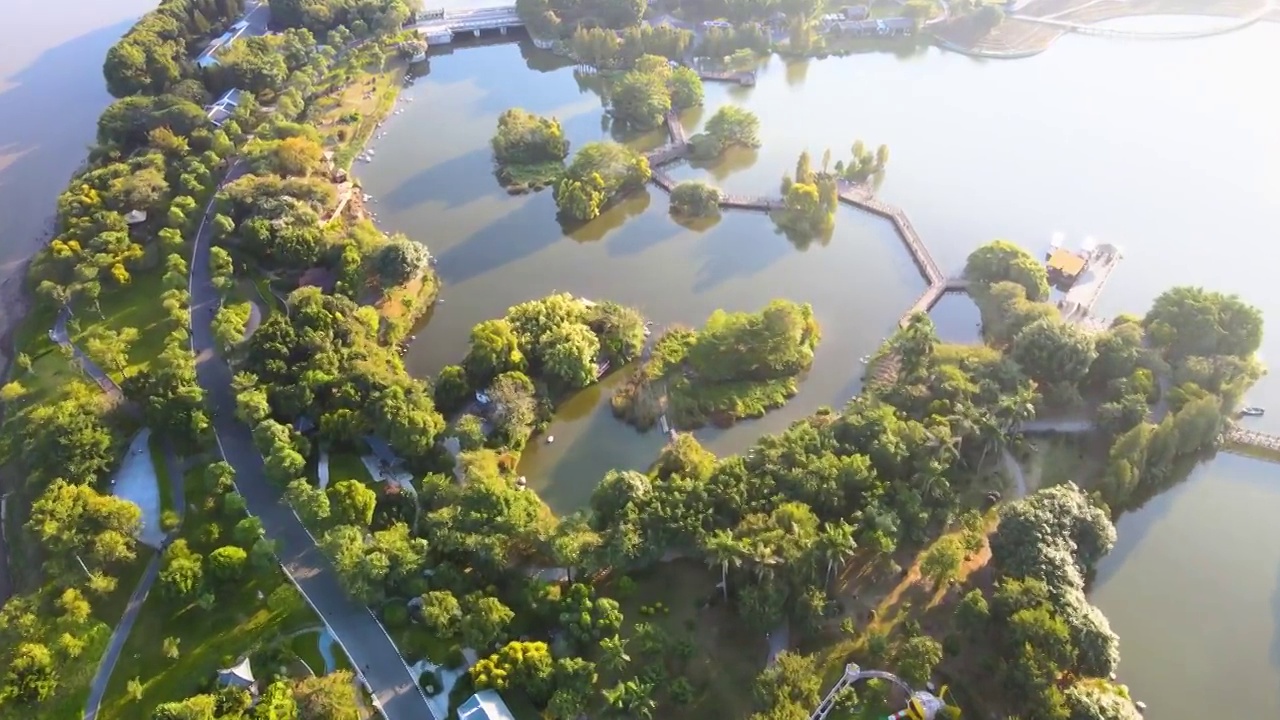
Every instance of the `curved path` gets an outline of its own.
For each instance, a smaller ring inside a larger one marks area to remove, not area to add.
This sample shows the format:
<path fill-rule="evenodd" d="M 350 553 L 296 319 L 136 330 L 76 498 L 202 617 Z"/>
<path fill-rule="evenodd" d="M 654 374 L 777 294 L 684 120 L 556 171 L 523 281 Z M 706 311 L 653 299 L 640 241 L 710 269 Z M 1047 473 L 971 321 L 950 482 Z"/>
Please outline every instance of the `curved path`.
<path fill-rule="evenodd" d="M 109 375 L 83 352 L 80 348 L 71 342 L 67 328 L 67 324 L 72 314 L 69 306 L 64 305 L 58 315 L 54 327 L 48 332 L 51 340 L 64 347 L 70 348 L 74 358 L 87 375 L 93 379 L 113 400 L 119 402 L 124 400 L 124 395 L 121 389 Z"/>
<path fill-rule="evenodd" d="M 133 626 L 157 576 L 163 552 L 156 552 L 148 563 L 121 617 L 114 630 L 93 677 L 83 716 L 84 720 L 95 720 L 109 683 L 110 678 Z M 184 466 L 178 460 L 170 444 L 166 442 L 165 453 L 165 462 L 174 500 L 174 506 L 181 522 L 185 512 Z M 165 545 L 175 536 L 179 529 L 175 529 L 166 536 Z"/>
<path fill-rule="evenodd" d="M 212 239 L 211 220 L 215 208 L 212 200 L 207 207 L 194 242 L 190 281 L 191 340 L 199 382 L 206 394 L 206 402 L 213 412 L 212 425 L 222 456 L 235 468 L 237 489 L 246 502 L 248 512 L 261 520 L 266 536 L 277 543 L 277 552 L 282 568 L 332 633 L 363 678 L 384 718 L 391 720 L 421 720 L 436 717 L 390 637 L 368 608 L 350 599 L 340 585 L 334 571 L 296 515 L 281 500 L 281 492 L 267 481 L 262 457 L 254 445 L 249 427 L 237 419 L 231 367 L 216 353 L 209 308 L 216 307 L 220 299 L 211 279 L 210 252 Z M 233 180 L 244 172 L 238 163 L 231 167 L 223 183 Z"/>

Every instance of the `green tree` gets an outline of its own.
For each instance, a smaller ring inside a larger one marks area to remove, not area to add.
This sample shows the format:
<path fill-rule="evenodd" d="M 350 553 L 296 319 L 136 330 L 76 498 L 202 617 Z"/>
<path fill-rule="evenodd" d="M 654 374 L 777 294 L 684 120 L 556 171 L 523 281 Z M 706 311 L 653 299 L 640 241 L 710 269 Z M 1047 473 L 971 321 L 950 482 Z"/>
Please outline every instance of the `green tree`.
<path fill-rule="evenodd" d="M 453 594 L 446 590 L 433 590 L 422 596 L 422 622 L 431 631 L 441 637 L 446 638 L 453 637 L 459 630 L 459 624 L 463 616 L 461 605 Z"/>
<path fill-rule="evenodd" d="M 894 654 L 894 659 L 900 676 L 909 684 L 916 687 L 924 686 L 929 680 L 934 669 L 942 659 L 942 645 L 927 635 L 918 635 L 908 639 L 897 647 Z"/>
<path fill-rule="evenodd" d="M 568 156 L 569 143 L 558 120 L 539 116 L 519 108 L 505 110 L 499 117 L 497 132 L 491 142 L 495 158 L 499 164 L 516 164 L 531 165 L 550 162 L 560 162 Z"/>
<path fill-rule="evenodd" d="M 377 494 L 361 482 L 354 480 L 344 480 L 338 482 L 328 489 L 333 519 L 340 524 L 368 527 L 372 521 L 377 502 Z"/>
<path fill-rule="evenodd" d="M 322 490 L 310 484 L 307 480 L 299 478 L 290 482 L 285 492 L 285 498 L 288 503 L 299 515 L 307 526 L 315 527 L 327 520 L 331 514 L 331 506 L 328 495 Z"/>
<path fill-rule="evenodd" d="M 686 181 L 680 183 L 673 188 L 670 195 L 670 210 L 673 215 L 689 217 L 696 217 L 714 215 L 718 213 L 721 194 L 717 188 L 699 181 Z"/>
<path fill-rule="evenodd" d="M 514 613 L 496 598 L 478 595 L 473 595 L 466 598 L 464 613 L 460 626 L 461 640 L 466 646 L 479 649 L 489 647 L 504 636 L 506 628 L 514 618 Z"/>
<path fill-rule="evenodd" d="M 462 363 L 473 386 L 482 387 L 502 373 L 512 371 L 523 371 L 525 367 L 525 358 L 521 351 L 519 341 L 510 323 L 504 319 L 482 321 L 471 330 L 469 350 Z"/>
<path fill-rule="evenodd" d="M 965 277 L 973 282 L 988 285 L 1001 281 L 1012 281 L 1024 287 L 1028 300 L 1039 301 L 1047 299 L 1049 295 L 1049 286 L 1045 268 L 1034 256 L 1009 241 L 996 240 L 982 246 L 969 255 L 964 272 Z"/>
<path fill-rule="evenodd" d="M 459 365 L 446 365 L 439 373 L 434 384 L 433 395 L 436 405 L 443 413 L 451 413 L 461 409 L 468 403 L 472 395 L 471 385 L 468 379 L 465 369 Z"/>
<path fill-rule="evenodd" d="M 1096 354 L 1092 337 L 1086 332 L 1074 325 L 1055 320 L 1039 320 L 1024 328 L 1014 339 L 1011 350 L 1011 356 L 1031 378 L 1042 384 L 1060 383 L 1077 384 L 1084 379 Z"/>
<path fill-rule="evenodd" d="M 547 347 L 542 359 L 546 372 L 559 383 L 568 388 L 582 388 L 596 380 L 596 363 L 600 350 L 599 340 L 589 328 L 580 324 L 564 324 L 550 331 L 541 342 Z"/>
<path fill-rule="evenodd" d="M 953 535 L 949 535 L 940 539 L 920 557 L 920 569 L 921 575 L 927 578 L 936 586 L 944 584 L 954 579 L 958 574 L 965 555 L 964 549 L 959 538 Z"/>
<path fill-rule="evenodd" d="M 16 646 L 10 656 L 3 687 L 0 692 L 12 701 L 24 705 L 43 703 L 53 696 L 59 684 L 59 677 L 53 655 L 44 644 L 25 642 Z"/>
<path fill-rule="evenodd" d="M 203 558 L 189 548 L 185 538 L 177 538 L 164 549 L 162 566 L 157 579 L 164 594 L 171 598 L 190 598 L 200 590 L 203 578 Z"/>
<path fill-rule="evenodd" d="M 210 573 L 213 577 L 224 583 L 232 583 L 241 578 L 247 559 L 247 553 L 241 548 L 234 546 L 222 546 L 211 552 L 207 559 Z"/>

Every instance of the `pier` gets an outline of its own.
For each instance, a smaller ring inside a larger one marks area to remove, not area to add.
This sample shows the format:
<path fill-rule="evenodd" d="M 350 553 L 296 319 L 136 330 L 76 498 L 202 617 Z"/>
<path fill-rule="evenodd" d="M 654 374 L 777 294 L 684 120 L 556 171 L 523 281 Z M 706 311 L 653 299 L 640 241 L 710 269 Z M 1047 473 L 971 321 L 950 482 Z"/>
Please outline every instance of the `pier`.
<path fill-rule="evenodd" d="M 1222 436 L 1222 449 L 1227 451 L 1280 463 L 1280 435 L 1244 429 L 1234 422 L 1229 422 Z"/>
<path fill-rule="evenodd" d="M 1059 303 L 1059 309 L 1065 321 L 1075 323 L 1087 329 L 1095 329 L 1098 323 L 1092 318 L 1092 312 L 1103 289 L 1122 258 L 1120 251 L 1112 245 L 1103 244 L 1088 253 L 1085 268 Z"/>
<path fill-rule="evenodd" d="M 741 86 L 754 86 L 756 82 L 756 73 L 752 71 L 737 72 L 731 71 L 709 71 L 698 69 L 694 69 L 701 80 L 718 82 L 735 83 Z"/>

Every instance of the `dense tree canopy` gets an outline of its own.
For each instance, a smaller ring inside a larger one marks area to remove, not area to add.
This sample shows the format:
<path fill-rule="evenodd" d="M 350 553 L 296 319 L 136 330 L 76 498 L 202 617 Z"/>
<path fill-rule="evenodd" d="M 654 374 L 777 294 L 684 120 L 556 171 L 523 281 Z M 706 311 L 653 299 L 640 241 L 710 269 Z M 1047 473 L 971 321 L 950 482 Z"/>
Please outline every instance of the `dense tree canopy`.
<path fill-rule="evenodd" d="M 555 187 L 555 200 L 561 215 L 571 220 L 582 221 L 594 219 L 614 196 L 642 188 L 652 175 L 646 158 L 625 146 L 609 142 L 598 142 L 585 145 L 576 153 L 561 182 Z"/>
<path fill-rule="evenodd" d="M 1158 296 L 1142 323 L 1154 343 L 1166 352 L 1171 359 L 1180 359 L 1189 356 L 1208 356 L 1221 355 L 1245 358 L 1256 352 L 1262 342 L 1262 316 L 1258 309 L 1245 303 L 1236 296 L 1207 291 L 1198 287 L 1175 287 Z"/>
<path fill-rule="evenodd" d="M 558 120 L 539 116 L 519 108 L 505 110 L 499 117 L 497 132 L 491 142 L 495 158 L 499 164 L 533 164 L 564 161 L 569 151 L 569 143 Z"/>
<path fill-rule="evenodd" d="M 964 273 L 966 278 L 972 282 L 988 285 L 1002 281 L 1012 281 L 1024 287 L 1027 299 L 1034 301 L 1046 300 L 1049 295 L 1049 287 L 1045 268 L 1036 258 L 1015 244 L 1004 240 L 995 240 L 979 248 L 968 256 Z"/>
<path fill-rule="evenodd" d="M 315 289 L 301 289 L 290 296 L 291 315 L 274 314 L 264 322 L 248 343 L 245 367 L 267 391 L 271 413 L 289 423 L 302 416 L 310 417 L 330 440 L 352 444 L 370 431 L 381 435 L 405 458 L 416 463 L 426 459 L 443 424 L 426 383 L 407 376 L 397 354 L 378 343 L 377 326 L 347 298 L 324 295 Z"/>

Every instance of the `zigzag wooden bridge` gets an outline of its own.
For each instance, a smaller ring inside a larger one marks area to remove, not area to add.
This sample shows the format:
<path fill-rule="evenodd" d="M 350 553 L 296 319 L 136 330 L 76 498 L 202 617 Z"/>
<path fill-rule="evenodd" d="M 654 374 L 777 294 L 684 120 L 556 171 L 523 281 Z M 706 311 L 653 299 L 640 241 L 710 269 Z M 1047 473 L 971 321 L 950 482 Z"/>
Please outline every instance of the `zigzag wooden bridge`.
<path fill-rule="evenodd" d="M 961 279 L 948 279 L 943 273 L 904 211 L 874 197 L 867 186 L 841 180 L 839 196 L 840 201 L 889 220 L 927 283 L 925 291 L 900 319 L 900 325 L 905 326 L 916 313 L 927 313 L 947 292 L 966 292 L 968 283 Z M 670 193 L 678 183 L 661 167 L 688 158 L 692 150 L 686 130 L 675 112 L 668 112 L 664 119 L 670 142 L 645 154 L 651 169 L 653 183 Z M 786 205 L 781 197 L 751 196 L 721 193 L 718 203 L 720 208 L 768 212 L 781 209 Z"/>

